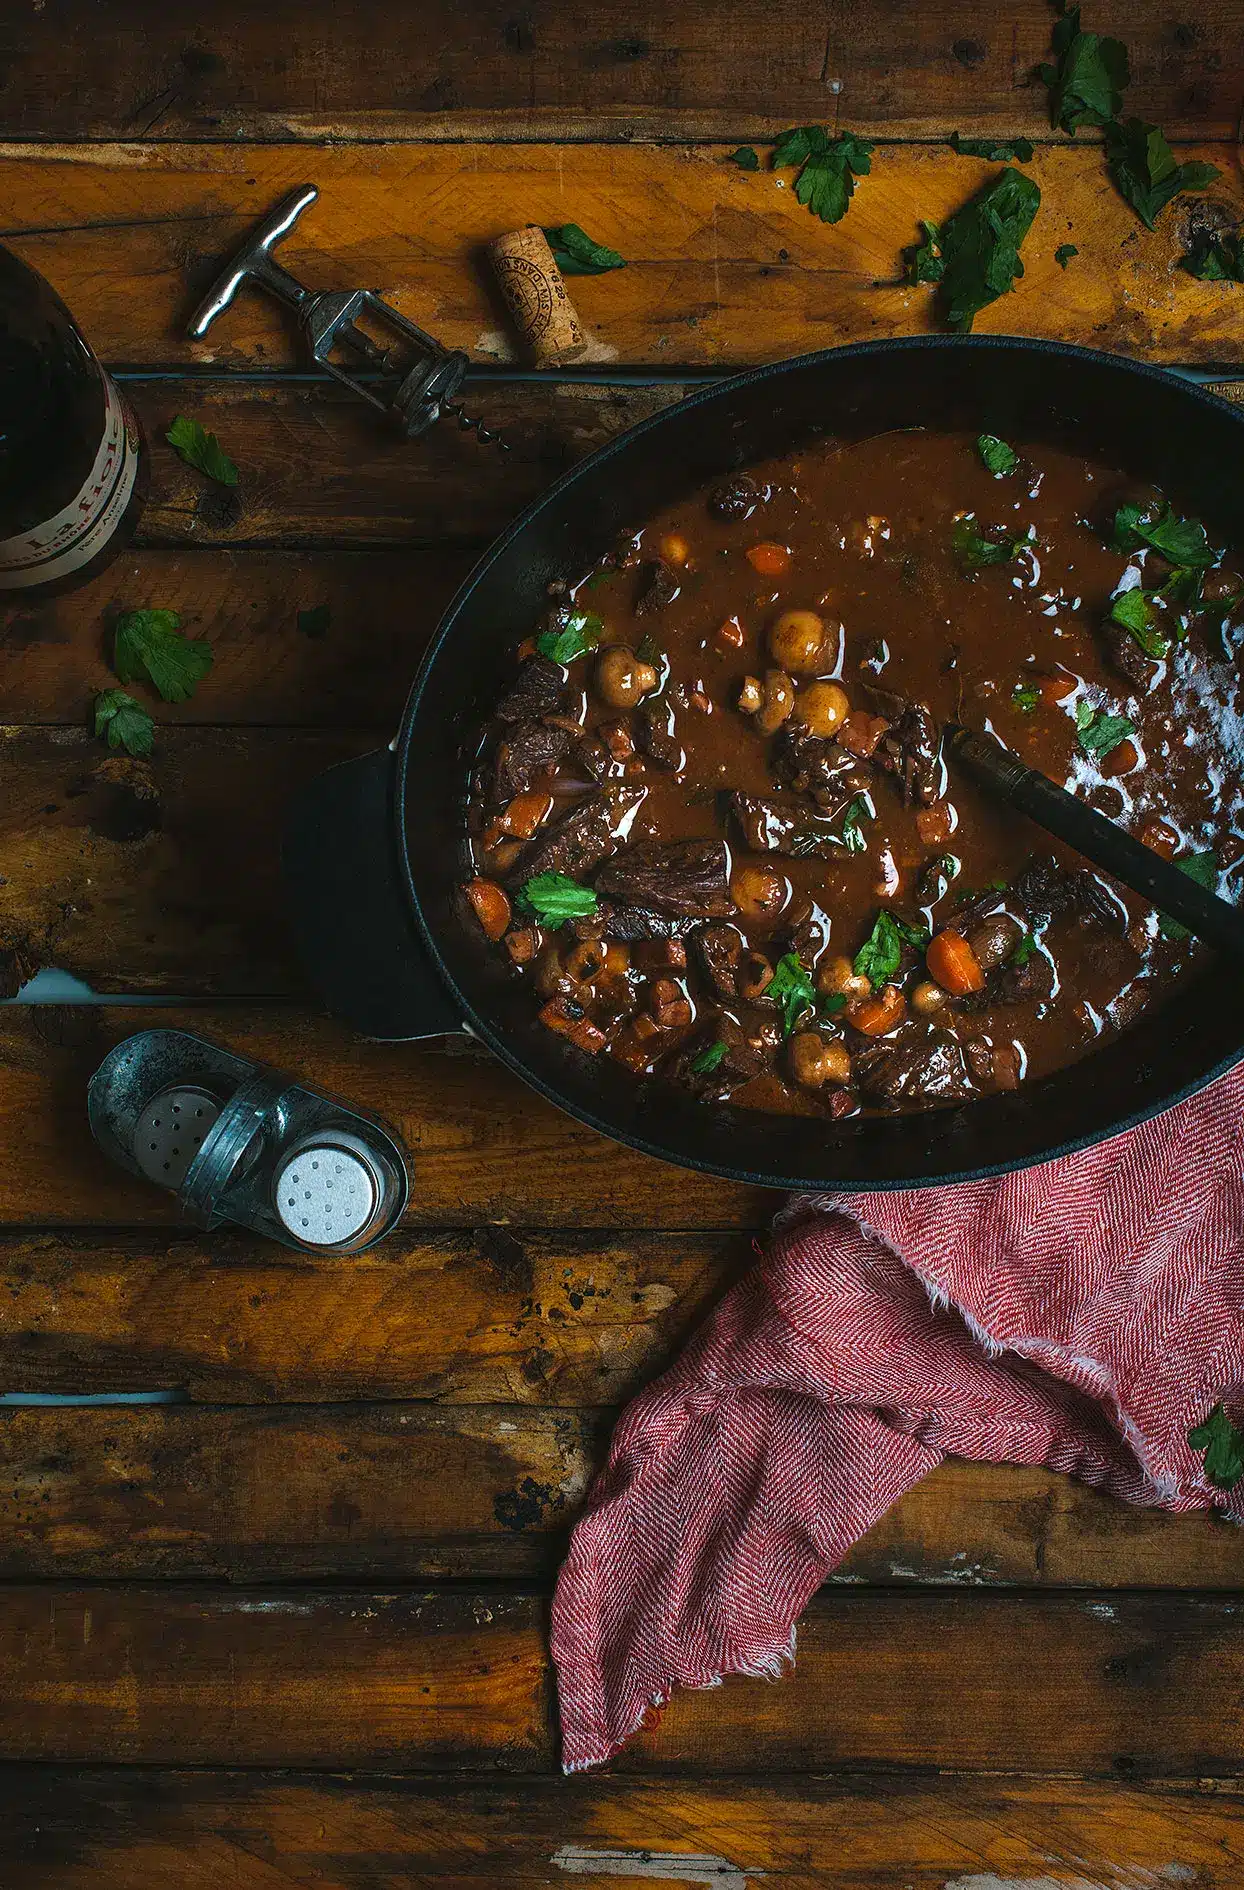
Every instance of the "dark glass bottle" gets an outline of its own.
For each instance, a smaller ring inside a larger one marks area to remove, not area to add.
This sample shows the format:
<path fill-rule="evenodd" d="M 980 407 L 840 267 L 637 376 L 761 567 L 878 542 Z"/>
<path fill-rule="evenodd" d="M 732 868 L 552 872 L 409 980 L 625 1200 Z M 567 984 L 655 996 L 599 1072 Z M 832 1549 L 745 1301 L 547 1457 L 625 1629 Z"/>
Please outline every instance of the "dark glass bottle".
<path fill-rule="evenodd" d="M 58 296 L 37 272 L 0 246 L 0 604 L 55 594 L 84 583 L 122 550 L 136 529 L 146 491 L 146 448 L 137 421 L 112 379 L 105 373 Z"/>

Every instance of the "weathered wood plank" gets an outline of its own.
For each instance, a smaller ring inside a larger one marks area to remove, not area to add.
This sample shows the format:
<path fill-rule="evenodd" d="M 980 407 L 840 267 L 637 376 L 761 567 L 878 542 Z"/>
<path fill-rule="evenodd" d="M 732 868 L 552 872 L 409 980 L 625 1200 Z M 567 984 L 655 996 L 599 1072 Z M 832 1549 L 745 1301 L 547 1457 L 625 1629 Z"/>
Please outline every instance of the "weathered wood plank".
<path fill-rule="evenodd" d="M 113 1768 L 92 1772 L 13 1767 L 0 1771 L 0 1860 L 7 1890 L 249 1890 L 305 1881 L 325 1890 L 488 1890 L 546 1890 L 553 1884 L 719 1883 L 726 1890 L 758 1883 L 784 1890 L 1035 1890 L 1138 1890 L 1187 1882 L 1206 1890 L 1234 1890 L 1244 1874 L 1239 1796 L 1214 1786 L 1137 1784 L 1108 1781 L 849 1775 L 824 1779 L 784 1776 L 716 1782 L 597 1777 L 484 1785 L 447 1778 L 373 1779 Z"/>
<path fill-rule="evenodd" d="M 0 1628 L 0 1758 L 70 1763 L 235 1764 L 543 1772 L 555 1763 L 543 1600 L 507 1589 L 472 1592 L 124 1586 L 7 1586 Z M 746 1680 L 676 1697 L 656 1728 L 642 1732 L 616 1763 L 625 1772 L 735 1773 L 744 1754 L 748 1771 L 832 1771 L 860 1766 L 1137 1777 L 1236 1777 L 1244 1766 L 1238 1699 L 1244 1679 L 1244 1642 L 1234 1602 L 1179 1595 L 1041 1598 L 857 1590 L 821 1594 L 801 1622 L 797 1668 L 779 1685 Z"/>
<path fill-rule="evenodd" d="M 119 1007 L 0 1009 L 0 1214 L 11 1225 L 118 1227 L 168 1226 L 177 1217 L 170 1197 L 127 1176 L 94 1149 L 85 1126 L 85 1083 L 112 1044 L 133 1031 L 157 1026 L 192 1030 L 385 1116 L 413 1152 L 413 1184 L 409 1226 L 472 1227 L 495 1220 L 545 1227 L 757 1227 L 774 1208 L 776 1196 L 683 1171 L 624 1150 L 539 1100 L 490 1057 L 465 1053 L 457 1039 L 412 1046 L 371 1044 L 320 1017 L 285 1008 L 128 1009 Z"/>
<path fill-rule="evenodd" d="M 0 1577 L 6 1579 L 385 1580 L 515 1578 L 554 1573 L 586 1487 L 602 1459 L 614 1412 L 593 1408 L 393 1404 L 6 1409 L 0 1412 Z M 1239 1532 L 1202 1516 L 1174 1517 L 1126 1506 L 1069 1479 L 1036 1470 L 949 1461 L 904 1497 L 849 1554 L 833 1581 L 1048 1587 L 1237 1589 L 1244 1585 L 1244 1545 Z"/>
<path fill-rule="evenodd" d="M 158 707 L 159 722 L 365 727 L 391 732 L 425 641 L 476 556 L 470 548 L 327 553 L 244 550 L 197 551 L 192 545 L 180 550 L 137 550 L 126 554 L 78 592 L 0 611 L 0 726 L 84 722 L 91 695 L 116 680 L 109 674 L 107 641 L 114 620 L 130 608 L 156 606 L 177 611 L 188 635 L 211 640 L 216 664 L 190 701 Z M 298 628 L 298 614 L 323 606 L 331 613 L 327 630 L 313 636 Z"/>
<path fill-rule="evenodd" d="M 721 147 L 512 145 L 324 147 L 313 165 L 324 194 L 282 251 L 288 265 L 318 287 L 376 286 L 425 329 L 487 361 L 511 358 L 511 341 L 478 257 L 481 243 L 514 225 L 575 220 L 628 257 L 626 269 L 574 281 L 574 295 L 598 361 L 725 366 L 780 358 L 818 345 L 920 331 L 933 321 L 930 291 L 897 286 L 901 249 L 917 239 L 919 218 L 942 219 L 995 173 L 940 146 L 891 146 L 879 151 L 847 217 L 831 230 L 798 205 L 787 177 L 739 172 Z M 200 345 L 184 340 L 185 314 L 247 226 L 283 192 L 305 181 L 307 155 L 295 146 L 126 145 L 10 146 L 0 156 L 8 212 L 6 241 L 50 276 L 103 356 L 120 362 L 279 367 L 292 359 L 290 326 L 270 300 L 250 292 Z M 1096 146 L 1070 143 L 1040 149 L 1028 169 L 1041 185 L 1045 204 L 1026 244 L 1023 283 L 980 317 L 980 329 L 1046 335 L 1170 362 L 1239 360 L 1240 324 L 1232 286 L 1198 282 L 1177 268 L 1182 208 L 1169 212 L 1157 233 L 1146 232 L 1112 185 Z M 1239 185 L 1229 164 L 1211 194 L 1239 211 Z M 1054 249 L 1070 238 L 1081 253 L 1065 271 L 1054 264 Z M 1232 147 L 1204 145 L 1203 157 L 1225 159 Z"/>
<path fill-rule="evenodd" d="M 948 0 L 899 8 L 872 0 L 822 11 L 780 0 L 749 16 L 744 46 L 730 0 L 695 0 L 674 10 L 656 0 L 596 0 L 587 8 L 559 1 L 523 11 L 496 0 L 465 9 L 440 0 L 408 15 L 372 0 L 310 11 L 284 0 L 262 10 L 231 0 L 190 24 L 151 0 L 113 1 L 108 17 L 106 58 L 93 17 L 34 15 L 8 31 L 0 129 L 10 137 L 370 138 L 761 136 L 810 118 L 883 133 L 943 136 L 952 127 L 1049 132 L 1045 90 L 1030 84 L 1030 69 L 1048 53 L 1049 14 L 1022 1 Z M 1146 14 L 1115 0 L 1100 0 L 1091 17 L 1096 31 L 1121 35 L 1129 45 L 1133 78 L 1127 105 L 1175 133 L 1232 136 L 1239 104 L 1233 78 L 1244 61 L 1244 19 L 1236 0 L 1207 0 L 1181 14 Z"/>

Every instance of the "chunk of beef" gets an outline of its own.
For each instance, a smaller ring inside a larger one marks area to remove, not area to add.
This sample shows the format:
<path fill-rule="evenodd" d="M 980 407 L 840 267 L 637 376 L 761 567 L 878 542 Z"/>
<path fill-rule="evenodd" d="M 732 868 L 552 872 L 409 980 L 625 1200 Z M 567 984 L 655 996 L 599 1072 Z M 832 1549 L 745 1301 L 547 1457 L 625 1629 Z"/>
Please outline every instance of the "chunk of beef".
<path fill-rule="evenodd" d="M 917 877 L 916 886 L 918 901 L 923 906 L 933 906 L 946 894 L 954 876 L 952 856 L 940 855 L 922 866 Z"/>
<path fill-rule="evenodd" d="M 666 940 L 686 937 L 700 921 L 696 915 L 659 912 L 647 908 L 602 901 L 589 922 L 575 922 L 574 928 L 578 933 L 580 923 L 590 923 L 592 930 L 584 936 L 603 936 L 619 942 Z"/>
<path fill-rule="evenodd" d="M 1061 914 L 1071 913 L 1100 924 L 1115 932 L 1123 932 L 1128 924 L 1127 910 L 1121 899 L 1089 868 L 1067 869 L 1050 854 L 1033 856 L 1014 881 L 1011 890 L 1013 898 L 1027 915 L 1030 925 L 1040 925 Z"/>
<path fill-rule="evenodd" d="M 921 702 L 905 706 L 882 737 L 875 751 L 876 763 L 902 781 L 904 802 L 930 806 L 942 797 L 944 786 L 944 770 L 941 760 L 941 732 L 928 707 Z"/>
<path fill-rule="evenodd" d="M 673 731 L 673 719 L 670 707 L 660 701 L 641 705 L 636 719 L 635 738 L 641 753 L 658 767 L 669 772 L 677 772 L 685 765 L 686 757 L 681 743 Z"/>
<path fill-rule="evenodd" d="M 893 1106 L 925 1100 L 966 1101 L 976 1094 L 959 1042 L 949 1031 L 915 1026 L 856 1051 L 852 1060 L 853 1083 L 867 1100 L 879 1106 Z"/>
<path fill-rule="evenodd" d="M 867 786 L 867 780 L 858 758 L 832 739 L 817 737 L 784 727 L 776 735 L 770 755 L 770 771 L 775 781 L 801 794 L 808 794 L 823 809 L 837 808 L 852 792 Z"/>
<path fill-rule="evenodd" d="M 730 795 L 729 808 L 745 847 L 752 852 L 790 855 L 801 850 L 796 844 L 798 836 L 809 831 L 809 815 L 805 804 L 794 797 L 766 798 L 737 791 Z"/>
<path fill-rule="evenodd" d="M 738 1017 L 724 1010 L 703 1022 L 690 1041 L 679 1048 L 668 1064 L 668 1073 L 701 1100 L 724 1102 L 742 1085 L 775 1069 L 782 1039 L 780 1022 L 772 1015 L 744 1012 Z M 724 1052 L 712 1071 L 698 1071 L 692 1066 L 717 1043 L 724 1045 Z"/>
<path fill-rule="evenodd" d="M 1023 964 L 1006 963 L 990 974 L 984 995 L 989 1003 L 1006 1004 L 1043 1001 L 1049 998 L 1053 990 L 1054 970 L 1048 958 L 1040 952 L 1033 952 Z"/>
<path fill-rule="evenodd" d="M 735 909 L 728 888 L 728 854 L 724 842 L 718 840 L 667 842 L 644 842 L 632 846 L 603 869 L 597 880 L 597 890 L 618 905 L 704 918 L 725 917 Z"/>
<path fill-rule="evenodd" d="M 679 594 L 681 586 L 674 568 L 662 559 L 650 560 L 642 567 L 639 587 L 634 606 L 634 613 L 639 616 L 661 611 L 668 607 Z"/>
<path fill-rule="evenodd" d="M 581 881 L 623 843 L 619 829 L 643 797 L 643 789 L 618 785 L 588 795 L 558 820 L 542 828 L 523 849 L 508 877 L 510 884 L 521 884 L 538 874 L 556 872 Z"/>
<path fill-rule="evenodd" d="M 1125 931 L 1129 922 L 1126 906 L 1120 897 L 1090 869 L 1083 867 L 1072 874 L 1075 908 L 1081 917 L 1094 921 L 1117 933 Z"/>
<path fill-rule="evenodd" d="M 565 678 L 561 667 L 542 655 L 536 655 L 524 662 L 510 690 L 504 695 L 494 711 L 497 718 L 506 723 L 518 723 L 553 713 L 562 705 Z"/>
<path fill-rule="evenodd" d="M 700 964 L 719 997 L 732 1002 L 738 995 L 738 974 L 744 951 L 744 938 L 734 925 L 715 925 L 706 927 L 695 935 L 694 944 Z"/>
<path fill-rule="evenodd" d="M 537 720 L 518 722 L 498 745 L 495 756 L 492 795 L 498 802 L 507 802 L 517 795 L 529 790 L 535 777 L 566 757 L 575 746 L 576 738 L 569 730 Z"/>
<path fill-rule="evenodd" d="M 1110 664 L 1143 695 L 1148 693 L 1160 670 L 1160 663 L 1146 654 L 1130 633 L 1120 625 L 1107 622 L 1101 631 Z"/>
<path fill-rule="evenodd" d="M 711 488 L 708 497 L 708 509 L 719 518 L 730 521 L 747 519 L 761 501 L 762 494 L 755 482 L 745 474 L 737 473 Z"/>

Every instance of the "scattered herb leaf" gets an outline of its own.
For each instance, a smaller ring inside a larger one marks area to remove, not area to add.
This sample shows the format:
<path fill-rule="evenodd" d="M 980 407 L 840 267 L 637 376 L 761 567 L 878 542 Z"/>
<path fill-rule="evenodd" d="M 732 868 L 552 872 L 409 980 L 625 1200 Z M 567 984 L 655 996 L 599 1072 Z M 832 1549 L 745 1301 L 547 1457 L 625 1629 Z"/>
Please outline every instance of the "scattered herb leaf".
<path fill-rule="evenodd" d="M 591 916 L 597 910 L 597 897 L 594 890 L 580 885 L 568 876 L 555 872 L 548 872 L 534 876 L 524 884 L 518 896 L 520 904 L 533 913 L 543 923 L 553 927 L 560 926 L 570 919 Z"/>
<path fill-rule="evenodd" d="M 182 415 L 177 415 L 164 437 L 185 462 L 220 484 L 235 488 L 238 483 L 238 472 L 235 465 L 222 449 L 216 435 L 205 430 L 199 422 Z"/>
<path fill-rule="evenodd" d="M 1207 890 L 1216 891 L 1219 868 L 1218 856 L 1215 850 L 1211 849 L 1187 855 L 1174 862 L 1179 871 Z M 1178 921 L 1165 915 L 1160 915 L 1159 928 L 1165 937 L 1172 940 L 1179 940 L 1189 936 L 1188 928 Z"/>
<path fill-rule="evenodd" d="M 718 1039 L 693 1059 L 690 1067 L 693 1072 L 699 1074 L 711 1074 L 718 1069 L 727 1052 L 727 1044 L 723 1041 Z"/>
<path fill-rule="evenodd" d="M 986 468 L 996 476 L 1003 477 L 1012 474 L 1019 465 L 1019 457 L 1007 442 L 992 434 L 982 433 L 976 440 L 977 449 Z"/>
<path fill-rule="evenodd" d="M 816 1001 L 816 994 L 811 975 L 803 965 L 797 953 L 791 952 L 779 959 L 775 967 L 774 975 L 767 988 L 766 996 L 773 998 L 781 1004 L 783 1012 L 783 1035 L 789 1037 L 800 1015 Z"/>
<path fill-rule="evenodd" d="M 1206 1477 L 1219 1488 L 1230 1489 L 1244 1476 L 1244 1434 L 1228 1418 L 1223 1405 L 1218 1403 L 1203 1423 L 1188 1432 L 1188 1441 L 1193 1450 L 1204 1451 L 1204 1469 Z"/>
<path fill-rule="evenodd" d="M 913 246 L 904 252 L 906 259 L 905 280 L 913 284 L 941 282 L 944 272 L 944 264 L 941 251 L 939 226 L 927 220 L 921 220 L 920 225 L 925 234 L 925 243 Z"/>
<path fill-rule="evenodd" d="M 852 961 L 856 975 L 868 978 L 876 990 L 891 979 L 900 968 L 904 943 L 922 952 L 929 943 L 930 935 L 927 929 L 910 925 L 886 911 L 879 911 L 871 933 Z"/>
<path fill-rule="evenodd" d="M 818 1009 L 825 1017 L 833 1017 L 844 1011 L 848 1002 L 845 993 L 833 993 L 821 997 L 818 1002 Z"/>
<path fill-rule="evenodd" d="M 1016 684 L 1011 698 L 1012 706 L 1023 713 L 1033 713 L 1039 705 L 1041 699 L 1039 687 L 1021 682 Z"/>
<path fill-rule="evenodd" d="M 625 267 L 625 260 L 619 252 L 592 239 L 575 222 L 547 228 L 543 232 L 553 254 L 554 260 L 562 275 L 594 275 Z"/>
<path fill-rule="evenodd" d="M 734 163 L 741 171 L 754 172 L 760 168 L 760 161 L 757 153 L 753 147 L 739 147 L 727 155 L 727 161 Z"/>
<path fill-rule="evenodd" d="M 1034 152 L 1033 144 L 1023 137 L 1010 140 L 963 139 L 957 131 L 950 134 L 949 145 L 957 154 L 997 162 L 1017 161 L 1023 163 L 1031 162 Z"/>
<path fill-rule="evenodd" d="M 1176 194 L 1205 187 L 1220 175 L 1217 167 L 1197 160 L 1178 165 L 1167 141 L 1158 128 L 1134 117 L 1121 124 L 1108 124 L 1105 131 L 1108 170 L 1119 191 L 1149 229 L 1154 230 L 1157 216 Z"/>
<path fill-rule="evenodd" d="M 213 665 L 212 645 L 204 640 L 190 640 L 181 634 L 178 614 L 161 608 L 128 612 L 117 621 L 114 636 L 114 670 L 120 681 L 149 680 L 167 703 L 188 700 Z"/>
<path fill-rule="evenodd" d="M 1112 548 L 1129 553 L 1144 546 L 1153 548 L 1176 565 L 1187 567 L 1210 567 L 1217 555 L 1209 544 L 1205 528 L 1199 520 L 1178 518 L 1168 501 L 1156 517 L 1146 517 L 1146 509 L 1132 504 L 1122 504 L 1116 512 L 1111 535 Z"/>
<path fill-rule="evenodd" d="M 1059 266 L 1065 270 L 1070 260 L 1079 254 L 1078 248 L 1074 244 L 1066 243 L 1058 247 L 1054 253 L 1054 259 Z"/>
<path fill-rule="evenodd" d="M 111 689 L 97 694 L 94 703 L 94 733 L 97 738 L 106 738 L 110 748 L 121 749 L 134 756 L 146 756 L 152 752 L 154 725 L 151 715 L 124 690 Z"/>
<path fill-rule="evenodd" d="M 660 669 L 666 659 L 666 652 L 656 639 L 651 631 L 645 631 L 636 646 L 636 656 L 643 662 Z"/>
<path fill-rule="evenodd" d="M 321 604 L 297 611 L 297 627 L 299 632 L 312 639 L 320 639 L 326 635 L 331 623 L 331 611 L 327 605 Z"/>
<path fill-rule="evenodd" d="M 1037 941 L 1032 934 L 1026 932 L 1012 953 L 1009 962 L 1016 967 L 1021 967 L 1027 964 L 1038 949 Z"/>
<path fill-rule="evenodd" d="M 1124 627 L 1147 655 L 1154 659 L 1161 659 L 1169 653 L 1169 641 L 1155 621 L 1151 599 L 1152 595 L 1137 587 L 1120 593 L 1113 600 L 1109 619 Z"/>
<path fill-rule="evenodd" d="M 596 647 L 604 627 L 601 619 L 592 612 L 571 611 L 561 629 L 542 633 L 537 639 L 537 650 L 552 661 L 565 665 Z"/>
<path fill-rule="evenodd" d="M 1066 9 L 1053 28 L 1052 47 L 1057 63 L 1038 67 L 1039 78 L 1049 87 L 1052 125 L 1073 133 L 1082 125 L 1103 126 L 1117 117 L 1122 107 L 1122 94 L 1130 79 L 1127 50 L 1121 41 L 1081 31 L 1079 6 Z"/>
<path fill-rule="evenodd" d="M 1199 280 L 1244 283 L 1244 232 L 1238 231 L 1234 234 L 1203 232 L 1194 237 L 1190 246 L 1181 261 L 1181 267 Z"/>
<path fill-rule="evenodd" d="M 827 224 L 837 223 L 846 213 L 855 187 L 855 177 L 869 174 L 873 145 L 846 131 L 833 138 L 820 126 L 793 127 L 779 135 L 772 153 L 773 169 L 799 168 L 794 187 L 797 200 Z"/>
<path fill-rule="evenodd" d="M 1079 742 L 1084 752 L 1092 756 L 1104 756 L 1135 732 L 1135 726 L 1127 717 L 1094 708 L 1085 700 L 1077 705 L 1075 718 Z"/>
<path fill-rule="evenodd" d="M 842 823 L 842 843 L 850 854 L 866 851 L 868 842 L 860 823 L 875 817 L 869 802 L 861 795 L 857 795 L 851 802 L 845 812 Z"/>
<path fill-rule="evenodd" d="M 952 542 L 955 558 L 964 572 L 1007 563 L 1013 560 L 1030 541 L 1026 536 L 1009 534 L 998 528 L 996 535 L 988 537 L 982 533 L 973 514 L 955 521 Z"/>
<path fill-rule="evenodd" d="M 941 228 L 938 239 L 942 265 L 939 301 L 946 324 L 957 331 L 970 331 L 976 314 L 1008 291 L 1025 272 L 1018 251 L 1031 226 L 1041 200 L 1038 185 L 1024 173 L 1008 168 L 995 181 L 955 212 Z"/>

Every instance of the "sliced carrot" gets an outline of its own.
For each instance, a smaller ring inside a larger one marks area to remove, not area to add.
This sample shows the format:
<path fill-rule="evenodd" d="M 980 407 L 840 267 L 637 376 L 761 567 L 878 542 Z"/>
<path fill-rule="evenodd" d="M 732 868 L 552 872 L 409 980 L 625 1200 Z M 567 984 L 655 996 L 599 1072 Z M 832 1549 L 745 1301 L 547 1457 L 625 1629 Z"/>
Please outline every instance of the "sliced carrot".
<path fill-rule="evenodd" d="M 972 947 L 961 934 L 951 929 L 945 929 L 934 936 L 927 950 L 926 961 L 930 976 L 951 995 L 966 995 L 980 991 L 985 985 L 985 973 Z"/>
<path fill-rule="evenodd" d="M 509 927 L 511 916 L 511 903 L 503 889 L 493 881 L 477 877 L 465 887 L 467 897 L 486 936 L 491 940 L 499 940 Z"/>
<path fill-rule="evenodd" d="M 591 1054 L 599 1052 L 606 1044 L 606 1036 L 588 1018 L 579 1004 L 560 994 L 551 999 L 539 1012 L 539 1021 L 547 1027 L 566 1037 L 579 1048 Z"/>
<path fill-rule="evenodd" d="M 764 576 L 777 576 L 786 571 L 791 563 L 790 549 L 784 545 L 769 541 L 762 541 L 747 548 L 745 555 L 755 571 Z"/>
<path fill-rule="evenodd" d="M 889 726 L 885 718 L 872 715 L 865 711 L 857 710 L 851 713 L 838 731 L 836 737 L 839 745 L 861 758 L 866 759 L 872 756 Z"/>
<path fill-rule="evenodd" d="M 506 807 L 501 818 L 503 828 L 506 833 L 520 839 L 530 839 L 552 810 L 554 803 L 553 796 L 545 792 L 533 791 L 518 795 Z"/>
<path fill-rule="evenodd" d="M 907 1007 L 905 998 L 898 986 L 887 984 L 878 996 L 856 1000 L 848 1004 L 846 1016 L 853 1028 L 866 1035 L 883 1035 L 896 1028 L 904 1019 Z"/>
<path fill-rule="evenodd" d="M 952 830 L 950 811 L 944 804 L 922 808 L 916 815 L 916 828 L 922 843 L 931 846 L 942 846 L 949 840 Z"/>

